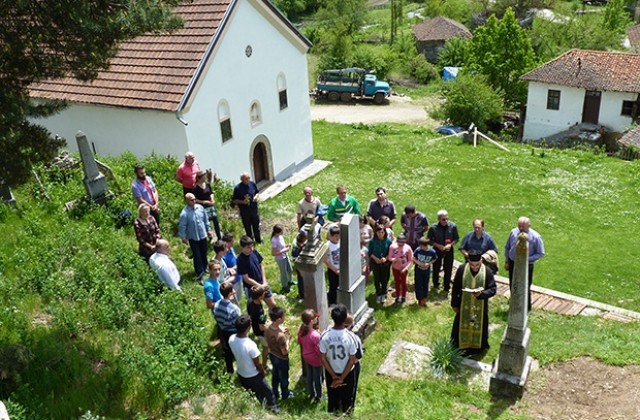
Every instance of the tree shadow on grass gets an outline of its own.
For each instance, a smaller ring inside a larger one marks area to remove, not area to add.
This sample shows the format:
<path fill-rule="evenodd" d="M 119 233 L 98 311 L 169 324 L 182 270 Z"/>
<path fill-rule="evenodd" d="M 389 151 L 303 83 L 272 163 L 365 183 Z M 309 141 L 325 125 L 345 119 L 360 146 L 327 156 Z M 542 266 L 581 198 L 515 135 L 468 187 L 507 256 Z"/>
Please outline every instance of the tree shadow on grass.
<path fill-rule="evenodd" d="M 4 346 L 0 351 L 19 355 L 19 348 L 28 348 L 29 356 L 14 374 L 13 389 L 3 389 L 2 399 L 9 397 L 23 408 L 28 418 L 78 418 L 89 410 L 93 413 L 116 418 L 129 418 L 124 399 L 124 384 L 117 367 L 110 361 L 111 357 L 105 354 L 103 349 L 54 328 L 39 328 L 26 335 L 20 345 Z"/>

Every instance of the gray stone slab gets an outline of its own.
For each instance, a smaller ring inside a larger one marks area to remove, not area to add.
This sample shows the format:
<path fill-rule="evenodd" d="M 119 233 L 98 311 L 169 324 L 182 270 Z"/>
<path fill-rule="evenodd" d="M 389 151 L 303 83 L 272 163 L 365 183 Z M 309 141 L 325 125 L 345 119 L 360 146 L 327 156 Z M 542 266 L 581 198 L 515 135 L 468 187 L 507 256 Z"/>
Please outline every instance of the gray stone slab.
<path fill-rule="evenodd" d="M 377 374 L 404 380 L 423 376 L 430 375 L 429 361 L 431 356 L 431 348 L 408 342 L 397 340 L 393 344 L 384 361 L 378 369 Z M 488 391 L 492 365 L 469 358 L 463 359 L 463 366 L 466 370 L 465 374 L 469 375 L 469 382 L 470 386 L 477 386 Z"/>

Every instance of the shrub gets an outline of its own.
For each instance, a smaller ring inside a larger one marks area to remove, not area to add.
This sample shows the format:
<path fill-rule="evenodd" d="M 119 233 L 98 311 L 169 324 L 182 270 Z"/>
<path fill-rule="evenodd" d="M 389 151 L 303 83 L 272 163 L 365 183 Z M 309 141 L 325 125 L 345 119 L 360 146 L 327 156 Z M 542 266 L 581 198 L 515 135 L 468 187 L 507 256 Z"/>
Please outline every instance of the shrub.
<path fill-rule="evenodd" d="M 462 67 L 465 65 L 468 55 L 470 42 L 467 38 L 459 37 L 454 37 L 446 41 L 443 47 L 439 52 L 438 59 L 438 68 L 441 73 L 445 66 Z"/>
<path fill-rule="evenodd" d="M 413 58 L 410 63 L 410 72 L 411 76 L 415 78 L 418 83 L 426 84 L 438 78 L 438 71 L 436 67 L 427 61 L 424 55 L 420 54 L 416 54 Z"/>
<path fill-rule="evenodd" d="M 487 84 L 485 76 L 459 74 L 455 80 L 447 82 L 444 89 L 445 102 L 438 108 L 429 113 L 433 118 L 449 121 L 453 124 L 466 127 L 473 123 L 482 131 L 486 131 L 488 122 L 502 118 L 503 108 L 502 96 Z"/>
<path fill-rule="evenodd" d="M 463 353 L 458 348 L 454 347 L 452 343 L 448 338 L 440 337 L 434 341 L 431 347 L 431 357 L 429 361 L 430 366 L 435 376 L 439 378 L 445 378 L 454 376 L 460 373 L 462 369 Z"/>
<path fill-rule="evenodd" d="M 382 79 L 386 78 L 390 70 L 393 66 L 395 62 L 395 55 L 392 50 L 385 46 L 382 52 L 378 50 L 365 45 L 358 47 L 355 51 L 353 59 L 353 66 L 363 68 L 371 72 L 375 73 L 378 79 Z"/>

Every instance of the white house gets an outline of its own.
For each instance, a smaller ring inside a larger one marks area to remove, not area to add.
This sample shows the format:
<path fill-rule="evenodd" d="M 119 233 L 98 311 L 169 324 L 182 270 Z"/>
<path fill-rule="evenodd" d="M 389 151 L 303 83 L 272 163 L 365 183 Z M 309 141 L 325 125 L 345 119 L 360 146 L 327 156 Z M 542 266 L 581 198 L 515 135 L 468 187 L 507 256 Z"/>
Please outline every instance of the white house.
<path fill-rule="evenodd" d="M 527 104 L 523 138 L 527 140 L 541 139 L 565 130 L 574 125 L 585 122 L 604 126 L 611 131 L 623 132 L 630 126 L 634 118 L 638 116 L 640 85 L 640 55 L 626 53 L 584 50 L 573 49 L 522 76 L 521 79 L 529 81 Z"/>
<path fill-rule="evenodd" d="M 84 131 L 97 154 L 119 154 L 128 150 L 140 157 L 154 152 L 161 155 L 172 155 L 181 160 L 186 151 L 193 151 L 203 168 L 212 168 L 222 179 L 236 181 L 241 171 L 250 171 L 256 182 L 282 180 L 313 161 L 313 154 L 306 54 L 311 44 L 268 0 L 193 0 L 178 6 L 174 12 L 184 20 L 184 27 L 171 34 L 142 36 L 122 45 L 108 70 L 100 72 L 98 78 L 89 84 L 71 78 L 44 82 L 31 87 L 31 97 L 38 99 L 60 99 L 68 101 L 70 106 L 59 114 L 38 122 L 66 139 L 71 148 L 75 147 L 75 133 Z"/>

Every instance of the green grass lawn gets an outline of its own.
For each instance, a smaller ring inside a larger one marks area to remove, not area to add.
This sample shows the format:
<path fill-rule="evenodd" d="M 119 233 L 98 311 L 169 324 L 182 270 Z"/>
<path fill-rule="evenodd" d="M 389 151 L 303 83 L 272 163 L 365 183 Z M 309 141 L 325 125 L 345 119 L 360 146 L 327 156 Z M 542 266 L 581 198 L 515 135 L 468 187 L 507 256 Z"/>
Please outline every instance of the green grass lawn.
<path fill-rule="evenodd" d="M 431 130 L 400 125 L 384 124 L 374 126 L 356 125 L 338 125 L 314 122 L 315 158 L 333 161 L 332 165 L 305 183 L 314 187 L 316 193 L 326 204 L 335 194 L 335 186 L 343 183 L 359 201 L 364 211 L 377 186 L 384 186 L 399 212 L 410 202 L 427 215 L 432 224 L 439 209 L 447 209 L 452 221 L 457 223 L 461 237 L 471 229 L 472 218 L 481 217 L 485 219 L 487 231 L 492 234 L 502 252 L 509 231 L 516 226 L 517 217 L 524 215 L 531 217 L 532 227 L 543 236 L 547 255 L 536 266 L 534 281 L 538 285 L 640 312 L 640 283 L 636 281 L 640 262 L 635 256 L 640 245 L 640 221 L 637 211 L 640 164 L 611 158 L 587 151 L 542 150 L 519 144 L 507 144 L 512 152 L 505 152 L 486 142 L 475 149 L 457 138 L 436 140 Z M 293 215 L 302 191 L 300 186 L 288 190 L 263 206 L 263 215 Z M 399 233 L 399 221 L 394 228 Z"/>
<path fill-rule="evenodd" d="M 0 399 L 9 403 L 13 419 L 77 418 L 89 411 L 110 418 L 181 418 L 206 411 L 203 398 L 215 392 L 219 401 L 212 414 L 216 418 L 262 418 L 265 413 L 232 382 L 220 376 L 219 356 L 206 348 L 214 325 L 203 301 L 202 289 L 193 279 L 187 251 L 175 238 L 177 213 L 181 210 L 180 187 L 172 178 L 177 161 L 147 158 L 147 170 L 154 178 L 163 196 L 163 233 L 172 240 L 173 255 L 183 276 L 184 295 L 165 291 L 137 255 L 132 229 L 115 230 L 113 217 L 123 208 L 133 208 L 128 188 L 134 157 L 125 156 L 107 160 L 118 177 L 114 200 L 108 207 L 82 206 L 71 214 L 62 211 L 63 203 L 84 193 L 80 173 L 43 177 L 52 202 L 43 201 L 34 183 L 16 189 L 19 205 L 14 210 L 0 205 L 0 372 L 7 379 L 0 385 Z M 511 154 L 485 143 L 475 149 L 457 139 L 437 140 L 430 130 L 402 125 L 355 126 L 313 123 L 316 158 L 330 160 L 333 164 L 307 182 L 326 203 L 343 182 L 365 207 L 377 186 L 384 185 L 399 209 L 412 202 L 433 221 L 437 210 L 445 207 L 464 235 L 470 229 L 472 218 L 483 217 L 500 248 L 520 215 L 527 215 L 544 239 L 548 255 L 536 265 L 535 284 L 634 310 L 640 310 L 636 253 L 639 229 L 636 215 L 638 162 L 626 162 L 583 151 L 533 150 L 520 144 L 508 144 Z M 449 335 L 453 314 L 445 296 L 433 296 L 426 310 L 413 305 L 376 310 L 377 329 L 367 340 L 355 418 L 518 418 L 505 402 L 495 401 L 485 392 L 469 392 L 465 381 L 442 381 L 426 376 L 406 381 L 377 376 L 376 371 L 397 338 L 423 345 Z M 569 317 L 534 310 L 530 318 L 531 338 L 530 353 L 543 366 L 585 354 L 615 365 L 640 364 L 640 335 L 636 324 L 624 324 L 593 317 Z M 301 184 L 262 204 L 263 225 L 268 232 L 275 222 L 287 224 L 287 240 L 293 240 L 296 203 L 301 197 Z M 497 326 L 490 336 L 491 349 L 482 360 L 489 363 L 496 358 L 507 318 L 508 300 L 497 296 L 490 301 L 490 321 Z M 327 418 L 325 404 L 309 406 L 302 383 L 296 385 L 297 397 L 283 404 L 283 418 Z M 297 304 L 293 290 L 284 301 L 291 331 L 297 330 L 302 305 Z M 260 246 L 272 287 L 279 292 L 277 269 L 266 243 Z M 292 376 L 300 369 L 298 346 L 292 345 Z M 238 221 L 225 219 L 223 227 L 240 234 Z M 177 408 L 184 399 L 192 402 L 189 409 Z M 372 305 L 373 286 L 369 284 L 367 295 Z M 8 355 L 17 361 L 7 364 Z"/>

